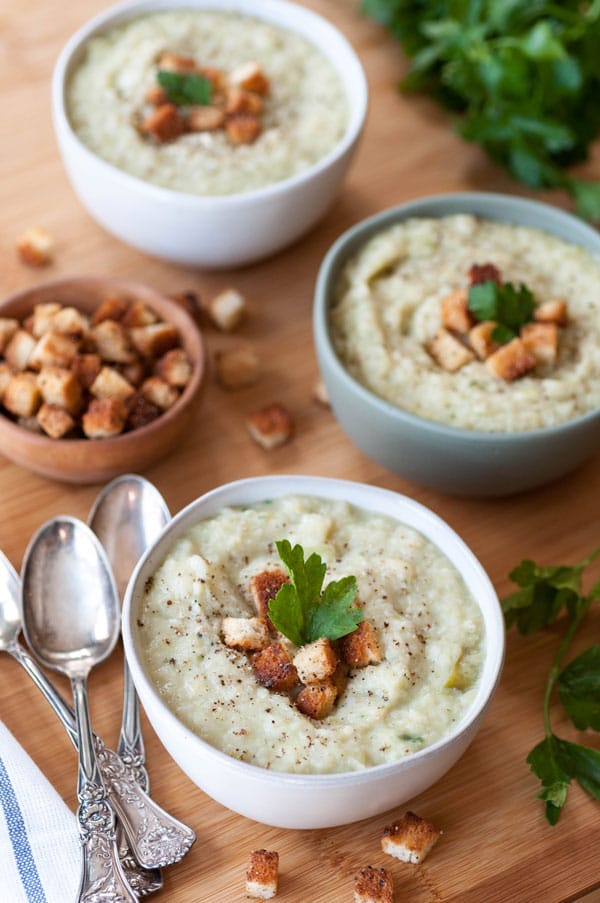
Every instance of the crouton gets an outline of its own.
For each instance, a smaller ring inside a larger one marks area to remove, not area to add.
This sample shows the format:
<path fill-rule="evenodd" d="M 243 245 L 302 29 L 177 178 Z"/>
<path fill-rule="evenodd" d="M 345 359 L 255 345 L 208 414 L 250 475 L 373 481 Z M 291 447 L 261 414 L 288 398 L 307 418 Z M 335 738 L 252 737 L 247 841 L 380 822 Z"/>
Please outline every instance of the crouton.
<path fill-rule="evenodd" d="M 106 320 L 120 321 L 128 310 L 128 303 L 123 299 L 117 296 L 110 296 L 103 300 L 92 316 L 92 324 L 97 325 Z"/>
<path fill-rule="evenodd" d="M 8 318 L 0 318 L 0 353 L 1 355 L 19 328 L 19 323 L 16 319 Z"/>
<path fill-rule="evenodd" d="M 192 373 L 192 366 L 186 353 L 183 348 L 176 348 L 170 350 L 157 361 L 154 369 L 157 376 L 158 376 L 171 386 L 178 388 L 184 388 L 190 380 Z"/>
<path fill-rule="evenodd" d="M 556 360 L 558 353 L 558 327 L 556 323 L 552 322 L 527 323 L 520 329 L 520 335 L 525 349 L 533 355 L 538 363 L 545 364 L 553 364 Z"/>
<path fill-rule="evenodd" d="M 168 96 L 164 89 L 158 84 L 154 84 L 145 92 L 145 100 L 147 104 L 158 107 L 168 102 Z"/>
<path fill-rule="evenodd" d="M 97 352 L 104 361 L 115 363 L 128 363 L 136 358 L 127 332 L 121 323 L 110 319 L 104 319 L 90 330 L 90 337 Z"/>
<path fill-rule="evenodd" d="M 54 302 L 38 303 L 34 306 L 31 324 L 31 332 L 35 338 L 39 339 L 47 332 L 52 331 L 54 317 L 61 311 L 61 304 Z"/>
<path fill-rule="evenodd" d="M 300 712 L 315 720 L 322 720 L 330 714 L 334 707 L 338 692 L 336 685 L 330 680 L 324 680 L 317 683 L 312 683 L 302 689 L 296 698 L 295 704 Z"/>
<path fill-rule="evenodd" d="M 481 321 L 470 329 L 468 335 L 468 340 L 471 347 L 480 360 L 485 360 L 499 348 L 499 343 L 492 339 L 492 334 L 497 325 L 494 321 Z"/>
<path fill-rule="evenodd" d="M 162 410 L 166 410 L 174 404 L 179 397 L 179 393 L 177 389 L 171 386 L 159 377 L 150 377 L 143 382 L 140 388 L 141 393 L 145 399 Z"/>
<path fill-rule="evenodd" d="M 169 323 L 159 322 L 148 326 L 131 329 L 129 335 L 134 346 L 143 357 L 155 359 L 161 356 L 179 343 L 179 336 L 176 327 Z"/>
<path fill-rule="evenodd" d="M 37 422 L 43 431 L 52 438 L 57 439 L 63 438 L 67 434 L 75 427 L 76 421 L 66 409 L 56 404 L 50 403 L 43 403 L 37 414 Z"/>
<path fill-rule="evenodd" d="M 167 102 L 155 108 L 153 112 L 141 122 L 140 129 L 142 133 L 149 136 L 158 143 L 168 143 L 180 137 L 186 130 L 186 124 L 185 120 L 174 104 Z"/>
<path fill-rule="evenodd" d="M 199 69 L 199 74 L 210 81 L 211 83 L 214 94 L 222 94 L 225 90 L 227 86 L 227 78 L 223 70 L 217 68 L 212 66 L 201 66 Z"/>
<path fill-rule="evenodd" d="M 29 431 L 40 435 L 43 431 L 35 416 L 30 417 L 19 417 L 16 422 L 21 427 Z"/>
<path fill-rule="evenodd" d="M 171 72 L 182 73 L 194 73 L 198 71 L 198 65 L 193 57 L 177 54 L 170 52 L 162 52 L 157 62 L 158 69 Z"/>
<path fill-rule="evenodd" d="M 469 271 L 470 285 L 476 285 L 481 284 L 487 281 L 492 281 L 498 284 L 502 281 L 500 272 L 494 264 L 490 263 L 486 263 L 484 264 L 473 264 Z"/>
<path fill-rule="evenodd" d="M 269 613 L 268 608 L 269 601 L 275 597 L 283 584 L 289 582 L 288 576 L 281 570 L 275 569 L 276 570 L 263 571 L 253 576 L 250 581 L 250 593 L 257 613 L 259 617 L 268 618 Z"/>
<path fill-rule="evenodd" d="M 254 654 L 252 661 L 254 672 L 258 683 L 267 688 L 279 692 L 291 692 L 298 684 L 298 677 L 296 669 L 283 646 L 278 642 L 273 642 L 261 651 Z"/>
<path fill-rule="evenodd" d="M 290 415 L 283 405 L 274 403 L 253 413 L 246 421 L 246 426 L 253 439 L 265 449 L 272 449 L 285 443 L 291 438 L 293 431 L 293 422 Z"/>
<path fill-rule="evenodd" d="M 169 298 L 181 307 L 195 320 L 200 320 L 203 310 L 201 300 L 196 292 L 189 290 L 178 292 L 170 295 Z"/>
<path fill-rule="evenodd" d="M 219 384 L 225 389 L 234 390 L 250 386 L 256 383 L 259 377 L 259 358 L 254 349 L 248 346 L 241 346 L 230 350 L 218 351 L 215 356 L 216 373 Z"/>
<path fill-rule="evenodd" d="M 27 230 L 21 235 L 16 244 L 16 248 L 18 255 L 22 262 L 30 266 L 37 267 L 42 267 L 48 265 L 52 262 L 54 247 L 54 242 L 50 234 L 45 230 L 39 227 L 34 227 Z"/>
<path fill-rule="evenodd" d="M 270 86 L 269 81 L 262 68 L 258 63 L 251 61 L 239 65 L 232 70 L 229 77 L 231 84 L 237 85 L 247 91 L 262 95 L 268 94 Z"/>
<path fill-rule="evenodd" d="M 239 87 L 233 87 L 228 90 L 225 103 L 225 113 L 229 115 L 241 113 L 248 113 L 257 116 L 261 113 L 263 104 L 259 95 L 246 91 Z"/>
<path fill-rule="evenodd" d="M 147 326 L 157 322 L 159 317 L 147 306 L 141 302 L 136 302 L 129 305 L 120 322 L 127 328 L 135 328 Z"/>
<path fill-rule="evenodd" d="M 374 626 L 369 622 L 363 620 L 356 629 L 339 640 L 339 651 L 343 661 L 353 668 L 364 667 L 381 662 L 383 658 L 383 653 L 377 638 Z"/>
<path fill-rule="evenodd" d="M 518 337 L 503 345 L 499 349 L 486 359 L 485 364 L 495 376 L 508 382 L 515 380 L 534 368 L 536 364 L 536 359 L 525 347 L 522 340 Z"/>
<path fill-rule="evenodd" d="M 270 899 L 276 895 L 278 887 L 278 875 L 279 853 L 262 849 L 253 851 L 249 854 L 249 862 L 246 874 L 246 892 L 248 896 L 257 899 Z"/>
<path fill-rule="evenodd" d="M 394 892 L 392 878 L 384 868 L 375 868 L 369 865 L 361 869 L 354 877 L 354 903 L 393 903 Z"/>
<path fill-rule="evenodd" d="M 213 131 L 222 127 L 225 120 L 225 115 L 223 110 L 215 106 L 209 105 L 203 106 L 192 106 L 189 111 L 187 122 L 188 129 L 193 132 Z"/>
<path fill-rule="evenodd" d="M 37 342 L 28 359 L 28 367 L 39 370 L 45 367 L 60 367 L 69 368 L 78 351 L 80 344 L 80 339 L 74 336 L 64 334 L 57 332 L 51 331 L 45 333 Z"/>
<path fill-rule="evenodd" d="M 474 360 L 474 353 L 464 345 L 442 326 L 438 331 L 434 337 L 425 346 L 430 355 L 441 367 L 449 372 L 455 372 L 473 360 Z"/>
<path fill-rule="evenodd" d="M 300 681 L 304 684 L 316 683 L 332 676 L 336 669 L 338 662 L 338 656 L 329 639 L 324 637 L 302 647 L 293 659 Z"/>
<path fill-rule="evenodd" d="M 3 404 L 8 411 L 18 417 L 31 417 L 37 412 L 42 400 L 41 393 L 37 383 L 37 376 L 33 373 L 27 371 L 17 373 L 11 376 L 4 393 Z"/>
<path fill-rule="evenodd" d="M 84 388 L 89 389 L 100 372 L 102 365 L 100 356 L 96 354 L 76 354 L 71 363 L 71 370 L 76 378 Z"/>
<path fill-rule="evenodd" d="M 329 395 L 325 384 L 322 379 L 318 379 L 313 388 L 313 398 L 316 402 L 324 407 L 330 407 L 330 402 Z"/>
<path fill-rule="evenodd" d="M 244 618 L 224 617 L 221 624 L 223 640 L 226 646 L 247 651 L 258 651 L 267 647 L 270 642 L 268 627 L 265 619 L 256 617 Z"/>
<path fill-rule="evenodd" d="M 93 399 L 90 404 L 82 419 L 82 427 L 85 435 L 89 438 L 109 438 L 120 434 L 123 430 L 127 416 L 127 405 L 122 399 L 114 398 L 105 399 Z"/>
<path fill-rule="evenodd" d="M 147 425 L 157 419 L 162 413 L 161 409 L 144 398 L 139 391 L 137 392 L 128 399 L 127 404 L 128 411 L 126 423 L 127 428 L 132 430 L 140 428 Z"/>
<path fill-rule="evenodd" d="M 44 367 L 38 375 L 37 382 L 44 402 L 50 405 L 55 405 L 63 408 L 71 414 L 75 414 L 80 410 L 82 402 L 82 390 L 81 385 L 71 370 L 58 367 Z"/>
<path fill-rule="evenodd" d="M 568 320 L 568 316 L 567 305 L 565 301 L 561 299 L 554 299 L 540 304 L 535 308 L 533 316 L 536 321 L 541 322 L 550 322 L 562 327 L 566 325 Z"/>
<path fill-rule="evenodd" d="M 8 363 L 4 362 L 0 362 L 0 403 L 4 396 L 7 387 L 14 372 Z"/>
<path fill-rule="evenodd" d="M 55 332 L 67 334 L 78 337 L 82 337 L 87 332 L 90 327 L 90 322 L 88 317 L 80 311 L 74 307 L 67 306 L 61 308 L 55 315 L 51 317 L 51 329 Z"/>
<path fill-rule="evenodd" d="M 259 118 L 255 114 L 240 112 L 229 116 L 226 121 L 225 128 L 227 136 L 231 142 L 236 145 L 253 143 L 257 138 L 261 131 L 261 124 Z"/>
<path fill-rule="evenodd" d="M 103 366 L 90 388 L 90 392 L 96 398 L 100 399 L 117 398 L 123 400 L 127 399 L 134 394 L 135 389 L 114 367 Z"/>
<path fill-rule="evenodd" d="M 455 290 L 441 300 L 441 317 L 443 326 L 447 329 L 466 335 L 475 321 L 468 308 L 468 294 L 466 289 L 460 288 Z"/>
<path fill-rule="evenodd" d="M 442 833 L 431 823 L 408 810 L 404 816 L 390 825 L 385 827 L 381 840 L 381 847 L 384 852 L 404 862 L 418 863 L 423 861 Z"/>
<path fill-rule="evenodd" d="M 229 288 L 219 293 L 208 302 L 206 309 L 209 316 L 216 327 L 224 332 L 232 332 L 240 323 L 244 316 L 246 308 L 246 302 L 244 297 L 240 292 L 233 288 Z"/>
<path fill-rule="evenodd" d="M 4 350 L 4 356 L 8 364 L 15 370 L 22 371 L 27 367 L 30 358 L 33 351 L 36 346 L 36 341 L 29 333 L 22 329 L 17 329 Z"/>
<path fill-rule="evenodd" d="M 138 357 L 136 359 L 127 364 L 119 365 L 119 371 L 123 376 L 131 385 L 139 388 L 146 377 L 147 369 L 143 362 Z"/>

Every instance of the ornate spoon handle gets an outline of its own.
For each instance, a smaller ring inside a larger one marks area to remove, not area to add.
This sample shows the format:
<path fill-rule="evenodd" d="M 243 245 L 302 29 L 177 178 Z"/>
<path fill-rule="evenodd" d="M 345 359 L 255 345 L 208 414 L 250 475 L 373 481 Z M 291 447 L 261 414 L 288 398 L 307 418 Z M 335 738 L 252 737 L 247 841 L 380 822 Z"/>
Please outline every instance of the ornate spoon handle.
<path fill-rule="evenodd" d="M 137 782 L 147 794 L 149 790 L 149 778 L 145 766 L 145 751 L 141 729 L 138 697 L 127 661 L 125 659 L 123 671 L 123 712 L 119 739 L 117 749 L 118 754 L 125 764 L 132 769 L 136 777 Z"/>
<path fill-rule="evenodd" d="M 82 873 L 78 899 L 80 903 L 99 903 L 103 900 L 113 903 L 135 903 L 138 899 L 129 886 L 121 869 L 116 842 L 114 815 L 108 802 L 96 760 L 90 722 L 85 677 L 72 677 L 72 685 L 75 704 L 76 723 L 79 759 L 78 784 L 79 807 L 77 815 L 79 823 L 82 852 Z"/>

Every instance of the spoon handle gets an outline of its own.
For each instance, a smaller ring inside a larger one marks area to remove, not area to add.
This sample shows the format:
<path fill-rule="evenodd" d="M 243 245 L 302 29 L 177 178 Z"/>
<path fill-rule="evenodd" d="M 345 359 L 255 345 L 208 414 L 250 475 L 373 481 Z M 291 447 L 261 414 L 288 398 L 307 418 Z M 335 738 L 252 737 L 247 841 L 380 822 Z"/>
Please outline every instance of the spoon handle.
<path fill-rule="evenodd" d="M 113 903 L 136 903 L 137 897 L 130 888 L 121 869 L 116 842 L 114 815 L 107 798 L 98 767 L 94 750 L 94 743 L 90 722 L 85 678 L 77 676 L 71 679 L 74 699 L 79 758 L 78 785 L 79 808 L 77 813 L 82 851 L 82 873 L 78 897 L 79 903 L 95 903 L 102 899 L 109 900 Z"/>
<path fill-rule="evenodd" d="M 123 678 L 123 712 L 119 739 L 117 749 L 118 754 L 125 764 L 129 766 L 135 775 L 138 783 L 147 794 L 149 790 L 149 779 L 145 764 L 146 759 L 141 727 L 138 697 L 127 661 L 124 659 Z"/>

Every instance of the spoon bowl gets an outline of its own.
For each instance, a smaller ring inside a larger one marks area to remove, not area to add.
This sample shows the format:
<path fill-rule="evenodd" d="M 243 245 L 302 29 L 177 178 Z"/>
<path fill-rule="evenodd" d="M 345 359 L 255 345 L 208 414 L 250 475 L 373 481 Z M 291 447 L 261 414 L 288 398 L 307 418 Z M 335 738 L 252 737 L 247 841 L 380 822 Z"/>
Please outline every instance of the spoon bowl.
<path fill-rule="evenodd" d="M 21 615 L 18 601 L 20 597 L 20 581 L 17 573 L 5 555 L 0 550 L 0 651 L 7 651 L 13 647 L 21 630 Z"/>

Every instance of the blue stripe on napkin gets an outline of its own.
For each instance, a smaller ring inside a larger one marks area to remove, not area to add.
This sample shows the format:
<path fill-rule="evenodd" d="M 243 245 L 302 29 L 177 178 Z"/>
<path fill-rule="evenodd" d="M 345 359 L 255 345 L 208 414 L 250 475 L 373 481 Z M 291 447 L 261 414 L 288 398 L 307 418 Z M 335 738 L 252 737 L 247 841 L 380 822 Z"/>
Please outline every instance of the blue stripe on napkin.
<path fill-rule="evenodd" d="M 27 834 L 20 806 L 2 759 L 0 757 L 0 804 L 3 809 L 10 839 L 20 877 L 30 903 L 47 903 L 46 895 L 42 886 Z"/>

